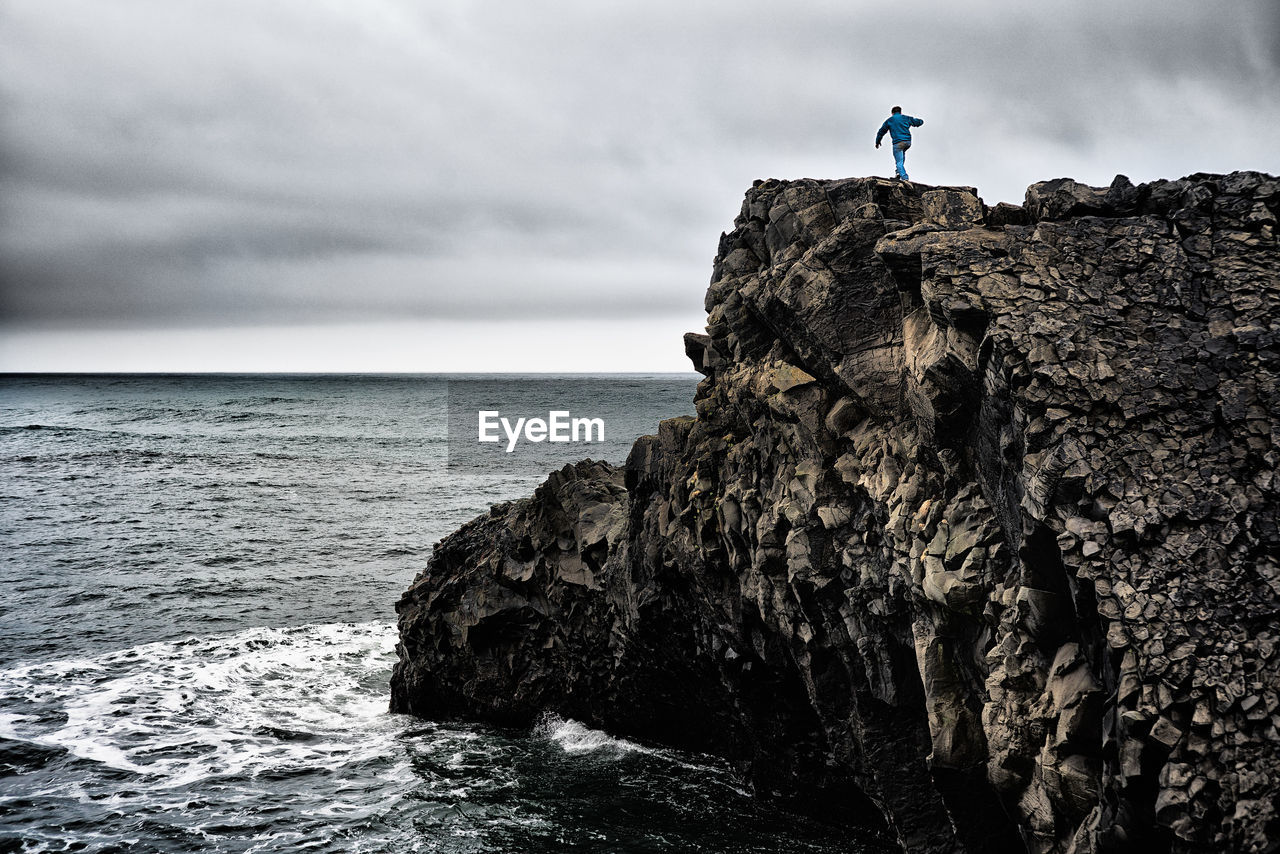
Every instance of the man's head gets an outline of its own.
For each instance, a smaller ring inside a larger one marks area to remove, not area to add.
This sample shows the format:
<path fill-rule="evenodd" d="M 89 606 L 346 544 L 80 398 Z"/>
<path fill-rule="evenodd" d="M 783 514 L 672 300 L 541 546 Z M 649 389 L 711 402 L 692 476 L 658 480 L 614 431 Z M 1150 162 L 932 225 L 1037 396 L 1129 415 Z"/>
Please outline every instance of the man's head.
<path fill-rule="evenodd" d="M 891 114 L 900 114 L 903 109 L 899 106 L 895 106 L 891 108 Z"/>

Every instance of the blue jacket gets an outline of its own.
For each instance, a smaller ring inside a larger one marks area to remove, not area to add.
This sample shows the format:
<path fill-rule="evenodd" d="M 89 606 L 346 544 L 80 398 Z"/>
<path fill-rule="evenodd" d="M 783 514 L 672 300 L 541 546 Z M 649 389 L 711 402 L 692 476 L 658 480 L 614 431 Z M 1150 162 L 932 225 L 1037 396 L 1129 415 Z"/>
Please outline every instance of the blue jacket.
<path fill-rule="evenodd" d="M 887 131 L 894 142 L 911 142 L 910 128 L 923 125 L 923 120 L 900 113 L 896 113 L 890 116 L 881 126 L 876 137 L 876 144 L 878 145 Z"/>

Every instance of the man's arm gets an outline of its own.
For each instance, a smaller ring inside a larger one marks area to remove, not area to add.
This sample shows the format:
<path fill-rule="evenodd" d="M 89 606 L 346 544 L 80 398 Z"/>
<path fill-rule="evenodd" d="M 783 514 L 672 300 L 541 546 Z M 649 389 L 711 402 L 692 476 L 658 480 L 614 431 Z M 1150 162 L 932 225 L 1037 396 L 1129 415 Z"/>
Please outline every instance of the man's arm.
<path fill-rule="evenodd" d="M 923 119 L 916 118 L 912 117 L 910 121 L 911 126 L 916 127 L 924 125 Z"/>
<path fill-rule="evenodd" d="M 875 147 L 880 148 L 882 137 L 888 132 L 889 128 L 888 120 L 886 120 L 879 129 L 875 139 Z"/>

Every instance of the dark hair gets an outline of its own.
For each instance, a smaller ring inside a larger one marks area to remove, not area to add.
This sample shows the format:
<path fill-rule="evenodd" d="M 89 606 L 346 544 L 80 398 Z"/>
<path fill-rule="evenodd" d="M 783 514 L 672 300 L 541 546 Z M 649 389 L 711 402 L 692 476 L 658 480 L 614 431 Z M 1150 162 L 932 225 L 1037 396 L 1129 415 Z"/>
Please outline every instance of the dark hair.
<path fill-rule="evenodd" d="M 895 114 L 900 113 L 901 113 L 902 109 L 900 106 L 896 106 L 892 107 L 891 112 Z"/>

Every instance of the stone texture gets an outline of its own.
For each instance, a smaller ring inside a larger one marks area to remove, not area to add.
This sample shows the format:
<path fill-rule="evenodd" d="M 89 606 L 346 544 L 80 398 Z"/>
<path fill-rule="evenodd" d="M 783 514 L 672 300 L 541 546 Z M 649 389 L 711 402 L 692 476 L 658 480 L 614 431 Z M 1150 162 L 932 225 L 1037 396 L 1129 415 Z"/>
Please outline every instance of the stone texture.
<path fill-rule="evenodd" d="M 706 334 L 686 336 L 686 351 L 701 374 L 696 418 L 673 419 L 636 444 L 624 469 L 586 461 L 553 474 L 532 498 L 499 506 L 444 540 L 398 606 L 402 637 L 392 707 L 430 717 L 458 715 L 522 724 L 548 709 L 635 737 L 734 758 L 762 795 L 797 799 L 834 819 L 881 824 L 908 852 L 1260 852 L 1280 849 L 1280 515 L 1276 413 L 1280 299 L 1276 229 L 1280 181 L 1248 172 L 1094 189 L 1063 178 L 1031 186 L 1023 206 L 984 207 L 974 190 L 872 180 L 756 182 L 715 259 Z"/>

